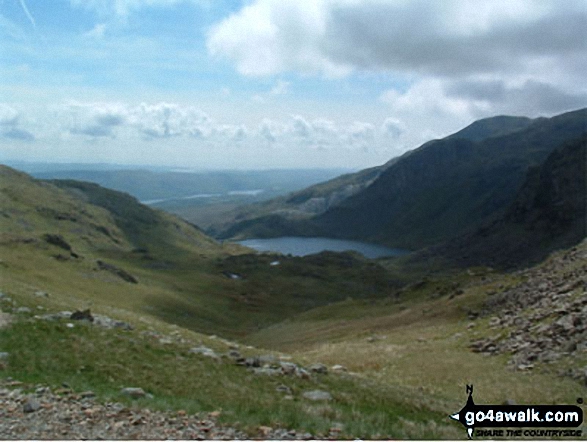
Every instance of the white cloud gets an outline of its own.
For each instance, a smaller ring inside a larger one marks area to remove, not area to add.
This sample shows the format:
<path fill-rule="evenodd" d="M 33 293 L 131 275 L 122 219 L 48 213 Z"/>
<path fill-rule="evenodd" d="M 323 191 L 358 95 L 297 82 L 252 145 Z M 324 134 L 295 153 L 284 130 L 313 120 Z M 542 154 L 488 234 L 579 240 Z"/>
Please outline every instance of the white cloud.
<path fill-rule="evenodd" d="M 104 37 L 107 26 L 105 23 L 98 23 L 89 31 L 83 34 L 86 37 L 94 39 L 100 39 Z"/>
<path fill-rule="evenodd" d="M 259 0 L 242 8 L 238 13 L 233 14 L 212 28 L 208 34 L 207 47 L 212 55 L 231 59 L 236 62 L 239 72 L 249 75 L 262 75 L 273 74 L 289 70 L 297 70 L 309 73 L 317 71 L 324 71 L 329 75 L 340 75 L 349 71 L 343 63 L 333 63 L 323 56 L 320 44 L 326 30 L 326 10 L 324 1 L 279 0 L 281 1 Z"/>
<path fill-rule="evenodd" d="M 564 63 L 564 57 L 585 52 L 585 25 L 587 13 L 583 0 L 542 0 L 489 0 L 485 2 L 407 0 L 255 0 L 213 27 L 208 35 L 208 49 L 214 55 L 223 56 L 233 61 L 241 73 L 252 75 L 266 75 L 289 71 L 336 73 L 348 73 L 351 69 L 415 71 L 436 75 L 488 72 L 504 69 L 523 69 L 528 57 L 555 57 Z"/>
<path fill-rule="evenodd" d="M 386 136 L 392 139 L 397 139 L 406 131 L 405 124 L 396 118 L 389 117 L 386 118 L 381 126 L 381 132 Z"/>
<path fill-rule="evenodd" d="M 293 117 L 292 131 L 296 136 L 307 139 L 312 136 L 313 132 L 313 127 L 301 116 L 297 115 Z"/>
<path fill-rule="evenodd" d="M 273 95 L 283 95 L 289 93 L 290 86 L 290 82 L 285 81 L 281 80 L 278 80 L 270 92 Z"/>
<path fill-rule="evenodd" d="M 210 54 L 233 62 L 239 72 L 251 76 L 267 76 L 290 72 L 324 75 L 328 77 L 348 75 L 356 71 L 389 73 L 414 89 L 408 94 L 393 98 L 394 92 L 388 92 L 389 99 L 400 105 L 409 98 L 416 98 L 421 106 L 428 107 L 426 97 L 417 93 L 423 86 L 435 88 L 436 109 L 445 114 L 462 113 L 466 110 L 491 112 L 494 104 L 459 93 L 475 82 L 499 79 L 508 85 L 505 90 L 514 92 L 523 89 L 529 93 L 515 94 L 524 104 L 506 100 L 512 106 L 499 108 L 505 112 L 526 109 L 549 114 L 569 110 L 569 106 L 585 105 L 587 61 L 587 11 L 584 0 L 489 0 L 481 2 L 410 0 L 254 0 L 211 28 L 207 36 L 207 46 Z M 554 104 L 548 100 L 536 100 L 531 92 L 545 92 L 556 99 Z"/>
<path fill-rule="evenodd" d="M 12 107 L 4 103 L 0 103 L 0 125 L 5 126 L 9 125 L 11 126 L 17 124 L 19 115 L 18 111 Z"/>
<path fill-rule="evenodd" d="M 34 28 L 36 29 L 36 23 L 34 18 L 30 12 L 25 1 L 24 0 L 20 0 L 21 8 L 22 6 L 23 11 Z"/>
<path fill-rule="evenodd" d="M 9 140 L 22 141 L 32 141 L 36 138 L 31 132 L 20 127 L 21 126 L 20 117 L 20 113 L 14 108 L 4 103 L 0 103 L 0 138 Z"/>

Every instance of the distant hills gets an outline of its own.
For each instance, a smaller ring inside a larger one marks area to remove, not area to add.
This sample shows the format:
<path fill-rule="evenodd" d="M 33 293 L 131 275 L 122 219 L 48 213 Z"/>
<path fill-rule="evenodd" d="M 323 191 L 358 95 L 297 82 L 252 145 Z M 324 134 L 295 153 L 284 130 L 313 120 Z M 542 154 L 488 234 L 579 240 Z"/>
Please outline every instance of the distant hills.
<path fill-rule="evenodd" d="M 17 164 L 17 169 L 31 173 L 34 177 L 44 179 L 66 179 L 93 182 L 107 188 L 128 193 L 143 201 L 159 205 L 165 202 L 176 202 L 183 199 L 193 202 L 213 199 L 215 203 L 238 199 L 241 203 L 271 198 L 319 183 L 346 172 L 342 169 L 269 170 L 251 171 L 205 171 L 197 172 L 162 170 L 147 170 L 142 168 L 106 170 L 97 165 L 95 170 L 88 169 L 89 165 L 73 164 L 69 166 L 65 165 Z"/>
<path fill-rule="evenodd" d="M 465 234 L 471 234 L 483 226 L 502 218 L 513 203 L 527 175 L 529 169 L 539 167 L 555 149 L 582 136 L 587 130 L 587 108 L 552 117 L 535 119 L 502 116 L 480 120 L 444 139 L 431 141 L 381 167 L 348 176 L 342 182 L 334 180 L 326 184 L 295 193 L 284 199 L 265 203 L 265 207 L 275 204 L 273 212 L 235 222 L 218 235 L 223 238 L 262 237 L 291 235 L 332 237 L 362 240 L 397 247 L 415 250 L 434 245 Z M 298 207 L 311 201 L 317 193 L 316 189 L 330 189 L 329 195 L 335 194 L 354 181 L 360 183 L 349 196 L 310 216 L 294 217 L 287 210 L 287 204 L 296 203 Z"/>

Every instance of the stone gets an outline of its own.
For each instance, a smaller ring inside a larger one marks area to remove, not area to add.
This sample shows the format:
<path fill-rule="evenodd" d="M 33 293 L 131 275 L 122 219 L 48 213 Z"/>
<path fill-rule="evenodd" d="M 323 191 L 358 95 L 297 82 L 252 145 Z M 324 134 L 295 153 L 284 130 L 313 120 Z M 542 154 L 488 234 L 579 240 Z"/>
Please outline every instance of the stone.
<path fill-rule="evenodd" d="M 261 366 L 261 362 L 259 358 L 257 357 L 249 357 L 245 359 L 245 366 L 250 367 L 259 367 Z"/>
<path fill-rule="evenodd" d="M 327 374 L 328 370 L 328 367 L 327 369 L 326 365 L 320 363 L 316 363 L 309 366 L 308 369 L 311 372 L 322 374 Z"/>
<path fill-rule="evenodd" d="M 15 310 L 16 313 L 20 313 L 24 314 L 31 313 L 32 311 L 30 308 L 26 307 L 20 307 Z"/>
<path fill-rule="evenodd" d="M 279 369 L 267 367 L 256 367 L 252 368 L 254 374 L 261 375 L 266 375 L 270 376 L 281 375 L 282 373 L 283 372 Z"/>
<path fill-rule="evenodd" d="M 327 401 L 332 400 L 332 398 L 331 394 L 325 391 L 321 390 L 311 390 L 313 391 L 308 391 L 303 393 L 303 397 L 309 400 L 316 401 Z"/>
<path fill-rule="evenodd" d="M 0 352 L 0 361 L 4 361 L 8 360 L 9 356 L 9 353 L 7 352 Z"/>
<path fill-rule="evenodd" d="M 302 379 L 311 379 L 311 374 L 306 370 L 302 368 L 300 368 L 295 372 L 296 376 Z"/>
<path fill-rule="evenodd" d="M 242 358 L 242 357 L 239 351 L 235 350 L 230 350 L 228 354 L 229 357 L 237 360 Z"/>
<path fill-rule="evenodd" d="M 279 363 L 279 364 L 284 375 L 295 375 L 298 370 L 299 369 L 297 365 L 293 363 L 289 362 L 283 362 L 283 361 Z"/>
<path fill-rule="evenodd" d="M 34 294 L 35 297 L 43 297 L 48 298 L 50 294 L 44 291 L 36 291 Z"/>
<path fill-rule="evenodd" d="M 292 392 L 291 388 L 283 384 L 282 384 L 277 387 L 276 386 L 276 391 L 290 395 L 292 394 Z"/>
<path fill-rule="evenodd" d="M 346 372 L 347 370 L 347 368 L 342 365 L 338 364 L 335 365 L 330 369 L 334 372 Z"/>
<path fill-rule="evenodd" d="M 75 311 L 71 314 L 69 319 L 74 320 L 83 320 L 87 321 L 92 322 L 94 321 L 94 317 L 92 315 L 89 308 L 85 310 L 77 310 Z"/>
<path fill-rule="evenodd" d="M 276 362 L 276 360 L 275 356 L 268 354 L 266 355 L 262 355 L 258 357 L 259 361 L 262 366 L 268 364 L 272 364 Z"/>
<path fill-rule="evenodd" d="M 23 412 L 26 413 L 30 413 L 38 411 L 41 407 L 40 403 L 34 400 L 35 399 L 30 399 L 25 402 L 25 403 L 23 407 Z"/>
<path fill-rule="evenodd" d="M 218 355 L 213 350 L 209 348 L 204 346 L 190 348 L 189 353 L 196 354 L 198 354 L 215 359 L 220 359 Z"/>
<path fill-rule="evenodd" d="M 127 396 L 133 399 L 137 399 L 145 397 L 146 395 L 145 391 L 142 388 L 138 387 L 128 387 L 121 389 L 120 394 L 126 396 Z"/>

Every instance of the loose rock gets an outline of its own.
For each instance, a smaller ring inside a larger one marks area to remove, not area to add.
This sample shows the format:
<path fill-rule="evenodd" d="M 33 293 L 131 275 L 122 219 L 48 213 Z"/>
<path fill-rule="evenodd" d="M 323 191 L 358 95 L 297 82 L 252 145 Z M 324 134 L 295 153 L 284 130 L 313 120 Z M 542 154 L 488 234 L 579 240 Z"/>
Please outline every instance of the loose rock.
<path fill-rule="evenodd" d="M 145 391 L 141 388 L 133 387 L 125 387 L 127 388 L 123 388 L 120 392 L 121 395 L 127 396 L 133 399 L 137 399 L 145 397 L 146 395 Z"/>
<path fill-rule="evenodd" d="M 332 398 L 331 394 L 325 391 L 319 390 L 315 390 L 311 391 L 308 391 L 303 393 L 303 397 L 310 400 L 315 401 L 327 401 L 332 400 Z"/>

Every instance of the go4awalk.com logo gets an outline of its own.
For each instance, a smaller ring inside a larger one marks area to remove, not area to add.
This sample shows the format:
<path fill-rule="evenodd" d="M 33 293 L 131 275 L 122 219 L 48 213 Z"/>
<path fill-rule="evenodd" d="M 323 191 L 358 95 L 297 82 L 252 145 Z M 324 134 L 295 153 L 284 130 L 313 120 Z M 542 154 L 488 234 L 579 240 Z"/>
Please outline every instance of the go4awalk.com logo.
<path fill-rule="evenodd" d="M 474 435 L 497 437 L 528 437 L 532 438 L 541 437 L 551 438 L 558 437 L 566 437 L 581 438 L 582 430 L 572 429 L 580 426 L 583 420 L 583 412 L 580 407 L 573 405 L 476 405 L 473 400 L 473 385 L 467 385 L 468 398 L 465 406 L 457 413 L 450 415 L 451 418 L 462 423 L 466 428 L 469 439 Z M 503 428 L 498 430 L 479 430 L 479 428 Z M 524 429 L 515 429 L 520 426 Z"/>

